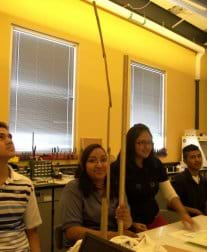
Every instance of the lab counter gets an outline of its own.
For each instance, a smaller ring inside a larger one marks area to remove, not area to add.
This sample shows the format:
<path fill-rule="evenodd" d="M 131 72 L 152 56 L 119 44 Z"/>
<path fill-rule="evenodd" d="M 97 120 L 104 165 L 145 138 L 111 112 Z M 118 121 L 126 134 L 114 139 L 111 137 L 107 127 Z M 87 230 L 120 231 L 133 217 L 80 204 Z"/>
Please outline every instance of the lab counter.
<path fill-rule="evenodd" d="M 72 175 L 63 175 L 61 179 L 49 178 L 45 179 L 33 180 L 32 181 L 35 187 L 36 188 L 40 188 L 55 187 L 59 187 L 64 186 L 70 181 L 74 179 L 74 176 Z"/>
<path fill-rule="evenodd" d="M 63 175 L 62 179 L 44 179 L 32 181 L 35 187 L 35 192 L 40 212 L 42 220 L 42 224 L 40 226 L 38 230 L 40 237 L 41 247 L 41 251 L 56 252 L 60 252 L 55 246 L 54 230 L 56 226 L 60 224 L 60 220 L 61 212 L 59 208 L 59 202 L 61 195 L 63 189 L 66 184 L 74 178 L 74 176 L 68 175 Z"/>

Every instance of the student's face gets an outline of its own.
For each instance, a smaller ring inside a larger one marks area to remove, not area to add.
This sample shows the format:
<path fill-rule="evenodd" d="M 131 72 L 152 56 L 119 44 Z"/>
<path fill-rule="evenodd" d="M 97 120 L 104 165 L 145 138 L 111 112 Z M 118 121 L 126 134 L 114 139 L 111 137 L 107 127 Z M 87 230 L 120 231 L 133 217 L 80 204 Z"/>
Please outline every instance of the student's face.
<path fill-rule="evenodd" d="M 107 156 L 105 152 L 105 151 L 100 148 L 95 148 L 90 154 L 87 160 L 86 165 L 86 171 L 88 175 L 94 182 L 99 181 L 104 181 L 106 176 L 107 169 L 109 168 L 109 164 Z"/>
<path fill-rule="evenodd" d="M 136 138 L 135 145 L 135 150 L 136 158 L 140 158 L 142 159 L 147 158 L 150 154 L 152 150 L 153 146 L 152 139 L 151 135 L 146 131 L 143 131 L 137 139 Z"/>
<path fill-rule="evenodd" d="M 8 159 L 8 160 L 15 155 L 15 150 L 14 145 L 13 143 L 11 134 L 9 133 L 7 129 L 3 128 L 0 128 L 0 159 Z"/>
<path fill-rule="evenodd" d="M 200 170 L 200 169 L 202 165 L 202 159 L 201 152 L 198 150 L 193 150 L 195 151 L 191 151 L 188 153 L 187 154 L 186 159 L 185 157 L 184 161 L 189 169 L 193 171 L 197 171 Z"/>

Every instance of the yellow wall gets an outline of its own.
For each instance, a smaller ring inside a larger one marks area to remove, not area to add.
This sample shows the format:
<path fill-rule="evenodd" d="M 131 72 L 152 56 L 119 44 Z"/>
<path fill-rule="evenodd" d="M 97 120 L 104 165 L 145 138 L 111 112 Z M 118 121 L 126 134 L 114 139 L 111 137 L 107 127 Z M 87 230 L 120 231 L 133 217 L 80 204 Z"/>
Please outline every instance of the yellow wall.
<path fill-rule="evenodd" d="M 201 75 L 200 90 L 200 132 L 202 132 L 207 133 L 207 118 L 206 114 L 207 110 L 207 52 L 202 59 Z"/>
<path fill-rule="evenodd" d="M 0 41 L 0 99 L 1 103 L 0 120 L 8 121 L 9 117 L 9 75 L 11 48 L 11 23 L 27 28 L 78 43 L 77 79 L 76 98 L 77 103 L 76 112 L 76 144 L 79 148 L 79 139 L 82 137 L 88 137 L 103 138 L 106 146 L 106 128 L 107 106 L 108 101 L 103 60 L 97 28 L 92 6 L 82 1 L 76 0 L 65 1 L 47 0 L 38 0 L 34 1 L 24 0 L 19 1 L 15 0 L 0 0 Z M 111 85 L 113 107 L 111 115 L 111 142 L 112 154 L 116 155 L 120 147 L 121 113 L 122 83 L 123 55 L 128 54 L 130 58 L 139 62 L 153 66 L 166 71 L 167 80 L 166 85 L 166 141 L 168 152 L 168 157 L 164 161 L 175 161 L 180 160 L 181 137 L 185 129 L 192 129 L 194 126 L 194 77 L 195 53 L 190 50 L 185 48 L 155 34 L 99 9 L 100 18 L 106 47 Z M 205 114 L 207 102 L 207 75 L 206 66 L 207 58 L 206 54 L 202 61 L 202 68 L 200 114 L 201 118 L 200 120 L 202 132 L 207 132 L 207 120 Z"/>

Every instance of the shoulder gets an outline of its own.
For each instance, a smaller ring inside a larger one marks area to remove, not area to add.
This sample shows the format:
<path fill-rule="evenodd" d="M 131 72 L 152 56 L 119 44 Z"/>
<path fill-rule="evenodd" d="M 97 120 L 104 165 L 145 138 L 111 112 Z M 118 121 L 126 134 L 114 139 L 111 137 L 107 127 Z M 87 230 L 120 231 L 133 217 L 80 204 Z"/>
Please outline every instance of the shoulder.
<path fill-rule="evenodd" d="M 200 175 L 200 180 L 206 187 L 207 185 L 207 177 L 203 175 Z"/>
<path fill-rule="evenodd" d="M 65 186 L 64 191 L 70 193 L 81 193 L 81 190 L 79 186 L 79 179 L 75 179 L 73 180 L 72 180 Z"/>
<path fill-rule="evenodd" d="M 163 164 L 158 158 L 154 157 L 153 159 L 156 165 L 162 167 L 163 167 Z"/>
<path fill-rule="evenodd" d="M 119 168 L 120 164 L 120 162 L 118 158 L 117 160 L 113 161 L 110 165 L 111 169 L 115 170 Z"/>
<path fill-rule="evenodd" d="M 184 170 L 176 175 L 177 178 L 192 178 L 192 176 L 187 168 L 184 169 Z"/>
<path fill-rule="evenodd" d="M 14 178 L 15 180 L 19 180 L 22 181 L 31 185 L 33 185 L 32 181 L 27 177 L 21 174 L 19 174 L 16 172 L 14 172 Z"/>
<path fill-rule="evenodd" d="M 146 160 L 147 165 L 151 166 L 153 169 L 159 169 L 157 170 L 162 169 L 164 168 L 164 167 L 162 163 L 158 158 L 154 157 L 151 157 Z"/>
<path fill-rule="evenodd" d="M 186 172 L 184 171 L 180 172 L 179 174 L 177 174 L 172 178 L 172 182 L 181 183 L 186 180 L 187 176 Z"/>
<path fill-rule="evenodd" d="M 77 205 L 79 201 L 80 203 L 84 197 L 83 198 L 83 194 L 80 188 L 79 187 L 79 183 L 78 179 L 73 179 L 75 180 L 70 181 L 64 188 L 62 192 L 60 200 L 60 204 L 63 206 L 67 205 L 71 205 L 73 203 L 71 202 L 76 202 Z"/>
<path fill-rule="evenodd" d="M 110 174 L 113 176 L 117 175 L 117 174 L 119 170 L 116 162 L 114 162 L 110 164 Z"/>
<path fill-rule="evenodd" d="M 79 188 L 79 179 L 75 178 L 77 179 L 74 179 L 68 182 L 66 186 L 66 188 L 72 189 L 76 189 Z"/>
<path fill-rule="evenodd" d="M 33 184 L 31 180 L 27 177 L 14 171 L 11 167 L 9 167 L 10 169 L 10 181 L 15 182 L 15 183 L 23 186 L 25 185 L 26 187 L 26 185 L 30 187 L 33 187 Z"/>
<path fill-rule="evenodd" d="M 155 157 L 151 157 L 147 159 L 147 161 L 146 166 L 147 166 L 149 170 L 148 171 L 151 175 L 151 177 L 155 177 L 159 182 L 163 182 L 168 180 L 168 176 L 166 170 L 166 169 L 162 163 L 158 158 Z"/>

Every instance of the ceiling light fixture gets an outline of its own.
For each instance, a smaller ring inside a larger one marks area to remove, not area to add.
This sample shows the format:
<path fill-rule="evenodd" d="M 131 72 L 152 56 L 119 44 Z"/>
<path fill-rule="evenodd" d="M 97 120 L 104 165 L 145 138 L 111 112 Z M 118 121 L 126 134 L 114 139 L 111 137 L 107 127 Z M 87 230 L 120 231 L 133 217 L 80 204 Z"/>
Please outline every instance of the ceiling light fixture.
<path fill-rule="evenodd" d="M 187 0 L 183 0 L 183 1 L 192 6 L 202 11 L 207 11 L 207 8 L 199 4 L 195 1 Z"/>
<path fill-rule="evenodd" d="M 194 1 L 190 0 L 167 0 L 169 1 L 188 10 L 189 10 L 202 16 L 207 17 L 207 8 L 202 5 L 201 5 Z"/>

